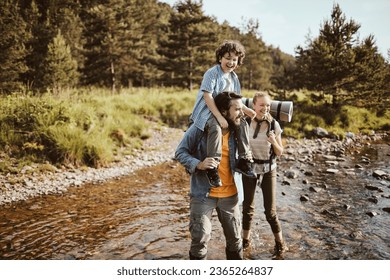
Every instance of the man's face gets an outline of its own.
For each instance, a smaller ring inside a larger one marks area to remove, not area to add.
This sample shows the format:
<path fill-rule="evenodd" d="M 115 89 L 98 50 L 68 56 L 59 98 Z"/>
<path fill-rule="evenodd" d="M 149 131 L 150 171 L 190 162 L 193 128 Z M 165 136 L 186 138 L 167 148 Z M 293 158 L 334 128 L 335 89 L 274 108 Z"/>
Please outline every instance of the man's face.
<path fill-rule="evenodd" d="M 231 105 L 229 109 L 226 114 L 225 118 L 227 119 L 228 123 L 235 126 L 239 126 L 241 121 L 241 119 L 243 116 L 244 115 L 242 109 L 243 106 L 242 101 L 241 99 L 233 99 L 235 100 L 231 100 Z"/>

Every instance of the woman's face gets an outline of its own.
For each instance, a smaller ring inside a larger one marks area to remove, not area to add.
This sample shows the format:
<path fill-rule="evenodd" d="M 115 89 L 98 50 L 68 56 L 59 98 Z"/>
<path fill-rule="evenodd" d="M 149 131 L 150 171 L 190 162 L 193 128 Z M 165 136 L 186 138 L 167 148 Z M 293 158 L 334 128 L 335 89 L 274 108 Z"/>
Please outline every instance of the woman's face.
<path fill-rule="evenodd" d="M 253 104 L 253 108 L 257 115 L 256 117 L 259 119 L 261 119 L 267 116 L 270 112 L 271 101 L 269 97 L 267 96 L 264 96 L 257 98 L 255 103 Z"/>
<path fill-rule="evenodd" d="M 222 69 L 224 73 L 232 72 L 233 71 L 237 68 L 238 64 L 239 58 L 236 54 L 232 53 L 225 53 L 220 60 L 221 66 Z"/>

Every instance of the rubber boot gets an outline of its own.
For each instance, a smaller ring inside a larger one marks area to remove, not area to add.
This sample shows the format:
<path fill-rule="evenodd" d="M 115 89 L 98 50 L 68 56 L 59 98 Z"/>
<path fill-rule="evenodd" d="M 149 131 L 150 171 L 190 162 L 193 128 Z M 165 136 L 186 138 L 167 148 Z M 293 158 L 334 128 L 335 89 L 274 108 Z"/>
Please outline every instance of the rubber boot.
<path fill-rule="evenodd" d="M 226 254 L 227 261 L 228 260 L 243 260 L 243 250 L 241 247 L 240 250 L 236 251 L 228 251 L 227 247 L 225 250 Z"/>

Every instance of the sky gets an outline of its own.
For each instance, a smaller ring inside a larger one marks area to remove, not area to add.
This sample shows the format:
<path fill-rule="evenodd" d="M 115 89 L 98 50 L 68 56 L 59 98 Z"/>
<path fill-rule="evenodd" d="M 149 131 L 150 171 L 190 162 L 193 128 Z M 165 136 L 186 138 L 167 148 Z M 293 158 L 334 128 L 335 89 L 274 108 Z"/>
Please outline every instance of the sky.
<path fill-rule="evenodd" d="M 386 59 L 388 57 L 387 52 L 390 48 L 390 0 L 276 0 L 203 0 L 203 10 L 206 15 L 216 17 L 219 23 L 226 21 L 232 26 L 240 28 L 244 22 L 250 19 L 258 19 L 260 26 L 261 39 L 268 45 L 279 47 L 283 52 L 294 55 L 296 46 L 306 46 L 306 39 L 309 33 L 312 38 L 317 37 L 322 24 L 326 20 L 330 20 L 332 10 L 334 3 L 338 3 L 348 22 L 350 18 L 361 25 L 358 34 L 361 40 L 372 34 L 374 36 L 378 50 Z M 158 0 L 172 5 L 178 0 Z"/>

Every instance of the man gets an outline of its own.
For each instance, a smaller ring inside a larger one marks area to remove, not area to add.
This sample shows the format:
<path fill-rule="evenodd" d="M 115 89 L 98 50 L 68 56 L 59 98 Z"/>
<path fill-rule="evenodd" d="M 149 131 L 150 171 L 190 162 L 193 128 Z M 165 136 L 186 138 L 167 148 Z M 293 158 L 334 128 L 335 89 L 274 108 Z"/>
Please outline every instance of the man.
<path fill-rule="evenodd" d="M 226 241 L 226 246 L 225 250 L 227 259 L 243 259 L 240 216 L 237 189 L 235 184 L 233 175 L 236 164 L 237 140 L 236 128 L 240 126 L 241 120 L 243 113 L 242 109 L 243 105 L 241 100 L 242 96 L 232 92 L 223 92 L 215 97 L 215 105 L 228 122 L 228 127 L 222 130 L 223 137 L 222 142 L 222 157 L 220 162 L 211 157 L 206 157 L 207 153 L 207 131 L 203 132 L 192 125 L 186 132 L 181 142 L 177 148 L 175 155 L 176 159 L 182 164 L 191 175 L 190 184 L 190 223 L 191 245 L 189 253 L 190 259 L 197 260 L 207 259 L 207 246 L 211 236 L 211 219 L 213 210 L 216 209 L 219 220 L 222 226 Z M 218 187 L 211 186 L 205 170 L 218 167 L 218 171 L 223 185 Z"/>

